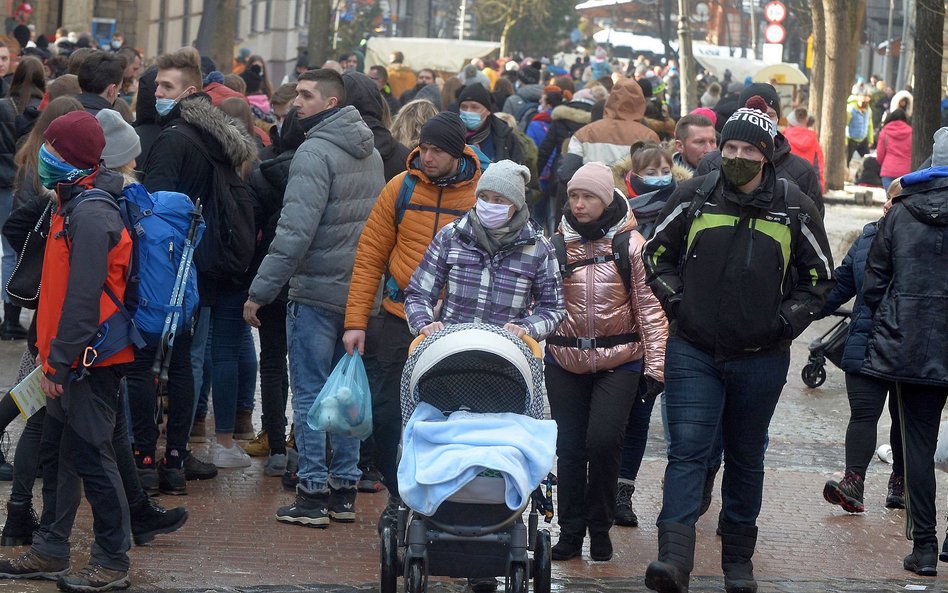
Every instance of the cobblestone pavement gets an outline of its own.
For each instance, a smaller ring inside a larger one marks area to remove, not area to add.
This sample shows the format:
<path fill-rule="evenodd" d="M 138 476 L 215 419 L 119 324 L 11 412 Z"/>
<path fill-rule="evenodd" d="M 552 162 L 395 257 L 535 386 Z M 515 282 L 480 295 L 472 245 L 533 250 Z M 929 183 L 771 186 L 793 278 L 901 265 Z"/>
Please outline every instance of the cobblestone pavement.
<path fill-rule="evenodd" d="M 852 516 L 824 502 L 821 493 L 824 481 L 843 468 L 843 444 L 848 412 L 842 373 L 830 365 L 826 383 L 818 389 L 806 389 L 800 377 L 809 341 L 819 336 L 831 322 L 817 322 L 794 345 L 790 375 L 771 428 L 759 545 L 754 560 L 761 593 L 939 591 L 948 590 L 948 577 L 920 578 L 901 569 L 901 558 L 912 550 L 903 533 L 904 512 L 883 508 L 889 466 L 876 458 L 870 465 L 866 489 L 867 513 Z M 264 478 L 259 457 L 245 470 L 223 470 L 216 480 L 189 483 L 188 496 L 159 498 L 162 505 L 188 507 L 190 521 L 177 533 L 158 537 L 153 544 L 131 550 L 133 591 L 284 593 L 307 591 L 350 592 L 377 590 L 378 548 L 375 522 L 384 503 L 384 494 L 358 495 L 358 521 L 350 525 L 333 524 L 325 531 L 281 524 L 274 519 L 275 509 L 293 499 L 276 478 Z M 615 556 L 611 562 L 591 562 L 587 553 L 580 559 L 554 564 L 554 589 L 559 592 L 644 592 L 643 572 L 657 552 L 655 522 L 660 506 L 664 453 L 659 412 L 655 411 L 646 455 L 634 499 L 641 527 L 613 529 Z M 713 531 L 720 503 L 716 498 L 709 512 L 700 520 L 692 592 L 723 592 L 719 542 Z M 74 565 L 86 561 L 91 543 L 91 514 L 84 502 L 74 532 Z M 21 351 L 22 343 L 0 342 L 0 385 L 10 386 Z M 56 590 L 52 583 L 0 581 L 0 592 L 46 593 Z M 465 591 L 464 581 L 432 579 L 430 590 L 439 593 Z M 857 229 L 878 211 L 866 209 L 837 231 L 837 244 L 848 229 Z M 939 517 L 945 518 L 948 476 L 938 473 Z M 888 419 L 885 415 L 878 430 L 880 444 L 888 441 Z M 209 444 L 194 444 L 196 455 L 207 456 Z M 11 428 L 14 443 L 23 423 L 18 419 Z M 0 556 L 9 557 L 21 550 L 0 547 Z M 9 495 L 9 483 L 0 483 L 0 498 Z M 828 216 L 841 207 L 829 206 Z M 557 526 L 551 525 L 555 542 Z"/>

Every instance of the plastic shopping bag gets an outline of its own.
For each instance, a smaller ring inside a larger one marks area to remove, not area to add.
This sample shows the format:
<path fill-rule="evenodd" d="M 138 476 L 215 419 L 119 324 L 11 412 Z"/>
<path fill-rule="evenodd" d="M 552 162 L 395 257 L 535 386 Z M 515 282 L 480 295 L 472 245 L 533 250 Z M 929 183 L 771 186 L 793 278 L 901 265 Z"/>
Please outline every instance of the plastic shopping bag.
<path fill-rule="evenodd" d="M 314 430 L 355 437 L 365 441 L 372 433 L 372 405 L 368 380 L 364 365 L 358 352 L 351 355 L 344 355 L 333 370 L 308 413 L 307 423 Z"/>

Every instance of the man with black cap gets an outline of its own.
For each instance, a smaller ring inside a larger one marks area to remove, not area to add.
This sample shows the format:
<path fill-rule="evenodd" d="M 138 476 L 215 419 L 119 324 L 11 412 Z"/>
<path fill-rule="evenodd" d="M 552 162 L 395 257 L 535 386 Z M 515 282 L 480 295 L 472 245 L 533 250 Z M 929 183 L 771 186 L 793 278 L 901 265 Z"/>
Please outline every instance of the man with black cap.
<path fill-rule="evenodd" d="M 815 203 L 821 217 L 824 212 L 821 186 L 818 173 L 814 167 L 804 159 L 791 153 L 790 142 L 777 130 L 774 137 L 774 155 L 771 161 L 779 178 L 793 182 Z M 744 88 L 739 97 L 739 106 L 744 108 L 751 97 L 757 96 L 764 100 L 767 115 L 774 124 L 774 130 L 781 116 L 781 107 L 780 98 L 773 86 L 766 83 L 754 83 Z M 703 175 L 721 167 L 721 151 L 715 151 L 706 155 L 699 164 L 696 174 Z"/>
<path fill-rule="evenodd" d="M 481 85 L 476 83 L 464 87 L 458 96 L 459 116 L 466 129 L 465 136 L 466 144 L 475 146 L 493 162 L 508 160 L 529 167 L 535 179 L 536 157 L 530 158 L 525 150 L 524 141 L 533 143 L 525 136 L 523 142 L 513 129 L 502 120 L 493 115 L 494 107 L 490 93 Z"/>
<path fill-rule="evenodd" d="M 394 523 L 399 503 L 396 470 L 396 454 L 402 427 L 399 397 L 400 378 L 408 355 L 407 349 L 413 338 L 406 321 L 403 305 L 405 288 L 432 240 L 439 230 L 473 208 L 476 188 L 481 175 L 482 166 L 473 149 L 465 144 L 465 129 L 459 117 L 452 112 L 442 112 L 426 122 L 420 132 L 419 145 L 409 156 L 409 169 L 390 180 L 381 192 L 369 216 L 359 242 L 346 307 L 344 343 L 346 350 L 364 352 L 366 327 L 376 301 L 380 279 L 384 278 L 382 306 L 385 310 L 382 332 L 385 337 L 376 354 L 381 371 L 381 388 L 373 396 L 373 419 L 377 461 L 390 497 L 379 524 Z"/>
<path fill-rule="evenodd" d="M 649 285 L 662 304 L 670 323 L 665 359 L 665 394 L 669 431 L 668 462 L 665 473 L 663 507 L 658 519 L 659 558 L 647 567 L 645 585 L 662 593 L 686 593 L 694 559 L 695 525 L 699 517 L 709 458 L 719 431 L 723 434 L 725 459 L 721 514 L 722 562 L 727 593 L 757 591 L 751 559 L 757 543 L 757 519 L 761 508 L 767 431 L 788 372 L 791 343 L 815 317 L 832 287 L 832 257 L 816 205 L 794 184 L 779 178 L 773 165 L 775 128 L 762 99 L 754 97 L 732 115 L 722 131 L 722 171 L 680 183 L 660 215 L 656 233 L 643 250 Z"/>

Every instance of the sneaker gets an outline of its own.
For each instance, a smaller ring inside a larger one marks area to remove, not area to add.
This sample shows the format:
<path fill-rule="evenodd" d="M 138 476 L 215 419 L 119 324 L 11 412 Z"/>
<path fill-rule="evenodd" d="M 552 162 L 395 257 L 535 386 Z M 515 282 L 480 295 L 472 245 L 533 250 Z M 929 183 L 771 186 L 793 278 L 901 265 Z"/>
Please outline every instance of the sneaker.
<path fill-rule="evenodd" d="M 235 444 L 228 448 L 224 447 L 217 443 L 212 446 L 212 456 L 213 464 L 218 468 L 241 468 L 251 466 L 251 458 L 240 447 Z"/>
<path fill-rule="evenodd" d="M 206 416 L 196 416 L 191 429 L 189 440 L 194 443 L 202 443 L 208 441 L 205 422 L 206 420 Z"/>
<path fill-rule="evenodd" d="M 255 433 L 252 422 L 252 410 L 238 410 L 236 414 L 236 421 L 233 436 L 234 439 L 243 440 L 250 440 L 255 438 Z"/>
<path fill-rule="evenodd" d="M 298 462 L 299 454 L 295 449 L 289 448 L 287 450 L 287 461 L 286 468 L 281 479 L 283 487 L 288 490 L 295 490 L 298 484 Z"/>
<path fill-rule="evenodd" d="M 156 535 L 171 533 L 182 527 L 188 518 L 187 510 L 181 507 L 166 510 L 150 497 L 141 503 L 129 508 L 130 514 L 131 531 L 133 536 L 134 543 L 139 546 L 146 544 L 153 540 Z"/>
<path fill-rule="evenodd" d="M 40 579 L 55 580 L 69 571 L 69 559 L 52 558 L 41 554 L 31 548 L 19 557 L 10 560 L 6 559 L 0 559 L 0 579 Z"/>
<path fill-rule="evenodd" d="M 846 511 L 852 513 L 860 513 L 866 511 L 863 503 L 864 485 L 864 479 L 854 472 L 850 471 L 846 471 L 844 478 L 838 482 L 831 480 L 827 481 L 824 487 L 823 493 L 824 499 L 833 504 L 841 506 Z"/>
<path fill-rule="evenodd" d="M 143 489 L 150 497 L 159 494 L 159 477 L 153 455 L 143 453 L 135 449 L 134 454 L 139 480 Z"/>
<path fill-rule="evenodd" d="M 337 522 L 350 523 L 355 521 L 356 511 L 355 513 L 356 487 L 347 487 L 349 488 L 330 489 L 329 503 L 328 505 L 330 518 Z"/>
<path fill-rule="evenodd" d="M 635 486 L 634 482 L 625 482 L 619 481 L 616 498 L 616 508 L 614 522 L 616 525 L 634 527 L 638 527 L 638 520 L 635 512 L 632 506 L 631 498 L 635 490 Z"/>
<path fill-rule="evenodd" d="M 218 472 L 217 468 L 214 464 L 200 460 L 190 451 L 188 451 L 183 462 L 186 480 L 200 480 L 211 479 L 217 476 Z"/>
<path fill-rule="evenodd" d="M 260 431 L 253 440 L 246 444 L 242 445 L 242 447 L 246 453 L 252 457 L 263 457 L 268 456 L 270 451 L 269 442 L 266 431 Z"/>
<path fill-rule="evenodd" d="M 905 509 L 904 490 L 904 476 L 897 476 L 892 472 L 888 482 L 888 488 L 885 507 L 895 509 Z"/>
<path fill-rule="evenodd" d="M 159 466 L 157 471 L 159 482 L 158 486 L 161 493 L 171 495 L 187 495 L 187 483 L 186 472 L 184 468 L 175 468 L 168 465 L 163 461 Z"/>
<path fill-rule="evenodd" d="M 39 521 L 31 503 L 21 503 L 7 502 L 7 518 L 0 535 L 0 546 L 12 546 L 31 545 L 34 533 L 39 527 Z"/>
<path fill-rule="evenodd" d="M 397 528 L 399 508 L 402 506 L 402 502 L 400 498 L 390 493 L 385 507 L 380 515 L 377 527 L 379 535 L 386 526 L 390 526 L 393 530 Z"/>
<path fill-rule="evenodd" d="M 278 508 L 276 515 L 278 521 L 286 523 L 293 523 L 311 527 L 326 528 L 330 522 L 328 503 L 330 495 L 329 490 L 314 492 L 307 491 L 298 485 L 296 498 L 293 504 Z"/>
<path fill-rule="evenodd" d="M 57 585 L 61 591 L 84 593 L 91 592 L 102 592 L 129 588 L 130 584 L 127 571 L 110 569 L 91 563 L 77 572 L 70 573 L 59 578 Z"/>
<path fill-rule="evenodd" d="M 269 455 L 264 466 L 264 475 L 272 477 L 281 476 L 285 473 L 287 465 L 287 454 L 275 454 L 273 455 Z"/>
<path fill-rule="evenodd" d="M 382 477 L 379 471 L 375 468 L 371 466 L 362 468 L 362 475 L 357 484 L 357 491 L 365 493 L 376 493 L 381 491 L 385 488 L 381 481 Z"/>

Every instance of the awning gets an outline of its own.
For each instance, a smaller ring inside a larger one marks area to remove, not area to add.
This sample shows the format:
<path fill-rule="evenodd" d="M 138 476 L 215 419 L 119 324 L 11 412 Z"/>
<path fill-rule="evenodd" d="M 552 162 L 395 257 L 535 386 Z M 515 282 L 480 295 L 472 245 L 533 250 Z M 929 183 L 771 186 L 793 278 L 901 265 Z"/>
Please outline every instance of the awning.
<path fill-rule="evenodd" d="M 776 80 L 777 84 L 796 85 L 804 85 L 808 84 L 808 79 L 800 69 L 794 64 L 784 63 L 767 66 L 757 71 L 752 78 L 753 82 L 763 82 L 768 83 L 772 80 Z"/>
<path fill-rule="evenodd" d="M 365 64 L 388 64 L 390 52 L 401 51 L 404 56 L 404 64 L 416 71 L 422 68 L 428 68 L 438 71 L 450 73 L 459 72 L 473 58 L 487 58 L 490 54 L 499 50 L 500 44 L 496 42 L 431 38 L 385 37 L 371 37 L 367 43 Z"/>
<path fill-rule="evenodd" d="M 638 52 L 648 52 L 661 55 L 665 54 L 665 48 L 661 40 L 657 38 L 649 36 L 636 34 L 629 31 L 625 31 L 609 29 L 604 29 L 597 32 L 593 35 L 593 39 L 598 43 L 607 43 L 619 47 L 629 47 Z M 669 43 L 673 49 L 677 51 L 677 38 Z"/>
<path fill-rule="evenodd" d="M 575 10 L 580 11 L 599 8 L 604 8 L 626 4 L 630 4 L 634 0 L 588 0 L 576 5 Z"/>

